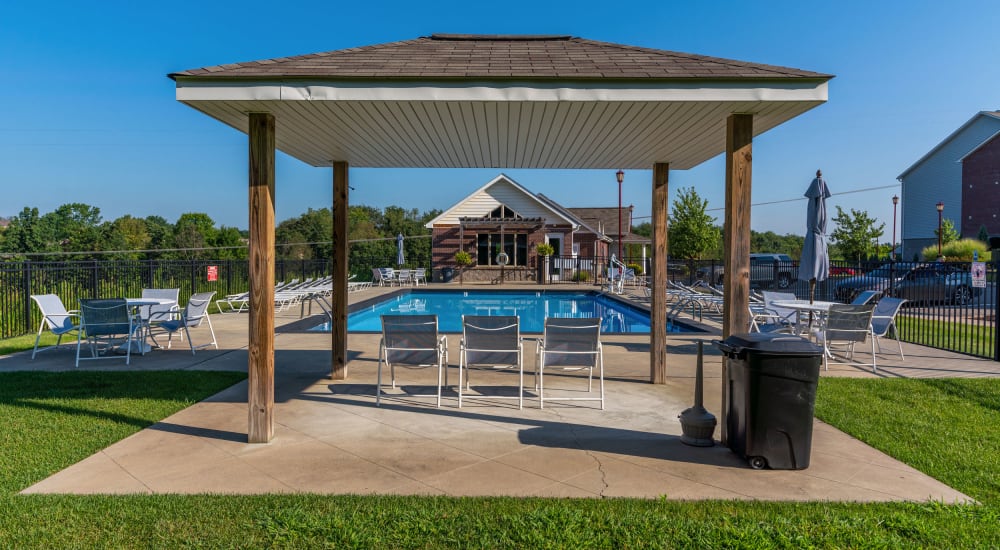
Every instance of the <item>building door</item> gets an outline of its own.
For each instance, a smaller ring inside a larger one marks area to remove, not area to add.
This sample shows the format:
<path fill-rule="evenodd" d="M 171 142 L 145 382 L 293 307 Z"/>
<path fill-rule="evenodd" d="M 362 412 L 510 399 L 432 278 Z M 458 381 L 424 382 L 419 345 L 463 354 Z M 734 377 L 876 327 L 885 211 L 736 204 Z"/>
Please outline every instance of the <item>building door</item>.
<path fill-rule="evenodd" d="M 561 269 L 563 262 L 563 250 L 562 246 L 563 240 L 563 234 L 546 234 L 546 242 L 554 248 L 554 253 L 550 262 L 550 275 L 552 280 L 560 280 Z"/>

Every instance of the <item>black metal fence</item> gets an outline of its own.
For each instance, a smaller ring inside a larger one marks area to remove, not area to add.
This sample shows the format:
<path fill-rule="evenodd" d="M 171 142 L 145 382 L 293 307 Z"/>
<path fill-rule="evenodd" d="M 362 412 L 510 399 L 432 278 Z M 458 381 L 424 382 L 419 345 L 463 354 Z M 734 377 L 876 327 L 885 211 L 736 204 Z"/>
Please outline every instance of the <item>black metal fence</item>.
<path fill-rule="evenodd" d="M 832 261 L 829 276 L 814 286 L 816 300 L 849 302 L 861 291 L 868 290 L 909 300 L 897 318 L 901 340 L 1000 361 L 1000 338 L 997 320 L 1000 314 L 997 292 L 997 261 L 986 263 L 981 277 L 974 276 L 969 262 L 923 263 L 901 262 L 870 262 L 852 263 Z M 36 294 L 58 294 L 67 307 L 74 310 L 80 298 L 126 296 L 140 296 L 142 288 L 179 288 L 182 303 L 193 293 L 215 291 L 219 297 L 246 291 L 250 287 L 247 260 L 140 260 L 134 261 L 0 262 L 0 339 L 34 333 L 42 319 L 29 296 Z M 538 279 L 553 284 L 602 285 L 607 282 L 608 257 L 552 257 L 538 267 Z M 752 288 L 790 292 L 798 298 L 809 298 L 809 283 L 798 280 L 797 262 L 752 260 L 749 276 Z M 669 261 L 668 279 L 676 282 L 718 284 L 724 272 L 721 260 Z M 329 260 L 321 259 L 276 260 L 276 281 L 324 277 L 332 271 Z M 349 269 L 354 281 L 372 280 L 372 268 L 397 267 L 396 258 L 350 255 Z M 648 276 L 652 263 L 651 258 L 629 257 L 624 259 L 639 277 Z M 403 267 L 431 267 L 429 257 L 407 258 Z M 214 281 L 207 275 L 214 271 Z"/>
<path fill-rule="evenodd" d="M 41 321 L 40 312 L 31 299 L 32 294 L 57 294 L 68 309 L 76 309 L 80 298 L 111 297 L 139 297 L 143 288 L 179 288 L 182 304 L 194 293 L 215 291 L 218 297 L 247 291 L 249 287 L 248 260 L 155 260 L 93 261 L 46 262 L 40 261 L 0 262 L 0 338 L 7 338 L 36 332 Z M 280 260 L 276 260 L 275 277 L 278 282 L 328 276 L 331 271 L 330 261 L 325 259 Z M 350 271 L 356 281 L 372 280 L 371 268 L 395 265 L 396 258 L 352 257 L 350 261 Z M 405 265 L 415 267 L 429 267 L 428 258 L 416 258 Z"/>

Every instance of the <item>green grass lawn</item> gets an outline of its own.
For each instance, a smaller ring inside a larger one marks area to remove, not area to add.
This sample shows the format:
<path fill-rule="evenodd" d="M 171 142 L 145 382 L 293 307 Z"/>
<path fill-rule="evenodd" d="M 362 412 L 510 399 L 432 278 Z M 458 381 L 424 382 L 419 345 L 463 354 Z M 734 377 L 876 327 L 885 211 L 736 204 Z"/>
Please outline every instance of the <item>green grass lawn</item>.
<path fill-rule="evenodd" d="M 994 354 L 994 330 L 992 326 L 975 325 L 952 321 L 948 322 L 922 318 L 906 315 L 898 315 L 896 321 L 903 341 L 973 355 L 992 358 Z"/>
<path fill-rule="evenodd" d="M 0 416 L 6 425 L 0 440 L 0 548 L 44 547 L 113 548 L 179 547 L 258 548 L 348 547 L 353 548 L 758 548 L 851 547 L 990 548 L 1000 540 L 1000 492 L 997 488 L 997 446 L 1000 435 L 1000 393 L 998 381 L 822 380 L 817 405 L 819 415 L 984 502 L 983 506 L 890 503 L 884 504 L 735 502 L 729 501 L 690 502 L 625 499 L 544 499 L 294 495 L 232 496 L 20 496 L 17 492 L 50 474 L 242 378 L 233 372 L 183 372 L 111 373 L 87 372 L 0 374 Z"/>
<path fill-rule="evenodd" d="M 30 350 L 34 349 L 36 334 L 27 335 L 4 339 L 0 339 L 0 356 L 21 351 Z M 57 342 L 58 337 L 48 331 L 44 331 L 38 344 L 40 348 L 53 345 Z M 62 344 L 73 342 L 75 346 L 76 338 L 74 333 L 69 335 L 64 335 L 62 339 Z"/>

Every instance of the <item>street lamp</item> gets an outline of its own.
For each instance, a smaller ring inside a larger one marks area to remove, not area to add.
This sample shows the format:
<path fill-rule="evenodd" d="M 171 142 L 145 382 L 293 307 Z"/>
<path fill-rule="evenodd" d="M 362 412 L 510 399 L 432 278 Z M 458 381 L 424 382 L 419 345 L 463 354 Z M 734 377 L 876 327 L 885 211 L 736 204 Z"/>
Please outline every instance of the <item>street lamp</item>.
<path fill-rule="evenodd" d="M 899 197 L 895 194 L 892 198 L 893 208 L 893 229 L 892 252 L 892 260 L 895 261 L 897 260 L 896 249 L 896 218 L 897 206 L 899 201 Z"/>
<path fill-rule="evenodd" d="M 942 248 L 942 215 L 944 207 L 944 202 L 937 202 L 936 207 L 938 214 L 938 258 L 940 261 L 942 254 L 941 250 Z"/>
<path fill-rule="evenodd" d="M 619 186 L 618 205 L 618 257 L 619 261 L 623 261 L 622 256 L 622 215 L 621 211 L 622 203 L 622 185 L 624 177 L 624 172 L 620 168 L 616 173 L 616 178 Z"/>

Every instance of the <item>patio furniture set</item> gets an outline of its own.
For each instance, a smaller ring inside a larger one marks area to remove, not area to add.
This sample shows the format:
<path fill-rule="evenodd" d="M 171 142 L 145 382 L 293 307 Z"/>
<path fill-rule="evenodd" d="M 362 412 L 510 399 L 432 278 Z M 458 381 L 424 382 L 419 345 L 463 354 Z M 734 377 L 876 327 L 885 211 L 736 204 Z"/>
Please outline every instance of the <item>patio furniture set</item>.
<path fill-rule="evenodd" d="M 417 286 L 421 284 L 426 285 L 426 268 L 404 269 L 396 269 L 389 267 L 384 268 L 372 268 L 372 284 L 376 284 L 379 286 L 401 286 L 406 285 Z"/>
<path fill-rule="evenodd" d="M 192 354 L 198 349 L 210 346 L 219 347 L 207 311 L 215 292 L 192 294 L 183 310 L 178 305 L 180 288 L 170 289 L 144 289 L 139 298 L 114 298 L 80 299 L 78 310 L 67 310 L 58 294 L 31 295 L 42 315 L 32 355 L 33 360 L 39 352 L 58 347 L 64 335 L 75 333 L 77 340 L 75 366 L 79 366 L 80 360 L 107 359 L 125 359 L 126 365 L 130 364 L 133 351 L 143 356 L 154 348 L 169 349 L 176 333 L 182 340 L 186 335 Z M 191 338 L 190 330 L 202 326 L 203 322 L 211 335 L 211 342 L 196 346 Z M 58 337 L 55 345 L 39 348 L 41 334 L 47 328 Z M 168 336 L 165 348 L 156 339 L 157 334 Z M 85 346 L 90 353 L 84 352 Z"/>
<path fill-rule="evenodd" d="M 891 334 L 896 339 L 900 359 L 905 359 L 895 323 L 895 318 L 906 300 L 884 296 L 875 301 L 878 291 L 867 291 L 860 294 L 848 305 L 835 302 L 800 300 L 792 293 L 765 291 L 751 303 L 751 332 L 784 332 L 803 335 L 813 339 L 824 347 L 824 368 L 829 370 L 829 363 L 865 366 L 871 365 L 873 372 L 877 372 L 877 355 L 882 352 L 881 339 Z M 855 362 L 854 355 L 856 345 L 871 342 L 871 363 Z M 834 353 L 835 349 L 842 352 L 844 359 L 840 361 Z"/>
<path fill-rule="evenodd" d="M 543 337 L 537 342 L 535 354 L 534 386 L 540 408 L 544 408 L 545 402 L 558 400 L 597 401 L 604 410 L 603 348 L 600 339 L 600 318 L 545 318 Z M 463 316 L 463 327 L 458 368 L 457 401 L 459 409 L 463 406 L 463 398 L 488 399 L 517 399 L 519 410 L 524 406 L 524 351 L 518 316 Z M 438 409 L 442 401 L 442 388 L 448 386 L 448 354 L 447 337 L 439 333 L 437 315 L 383 315 L 376 389 L 376 405 L 380 407 L 383 396 L 382 370 L 384 363 L 389 369 L 391 389 L 397 388 L 396 367 L 437 369 L 436 394 L 407 393 L 407 397 L 435 397 Z M 568 395 L 562 386 L 558 395 L 546 394 L 545 375 L 557 370 L 560 375 L 587 370 L 587 396 Z M 505 386 L 487 385 L 473 386 L 472 369 L 499 372 L 516 370 L 517 382 Z M 599 396 L 593 396 L 595 368 L 599 382 Z"/>

